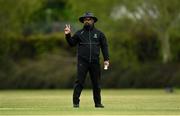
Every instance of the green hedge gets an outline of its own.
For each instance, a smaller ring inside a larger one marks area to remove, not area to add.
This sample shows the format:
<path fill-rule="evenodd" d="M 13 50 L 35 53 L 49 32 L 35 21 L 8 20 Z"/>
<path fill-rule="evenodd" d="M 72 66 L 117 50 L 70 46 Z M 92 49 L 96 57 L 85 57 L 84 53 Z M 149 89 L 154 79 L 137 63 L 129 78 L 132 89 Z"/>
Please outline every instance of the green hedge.
<path fill-rule="evenodd" d="M 70 48 L 65 39 L 63 33 L 56 33 L 58 34 L 46 35 L 36 35 L 28 37 L 21 37 L 17 39 L 11 39 L 10 46 L 8 49 L 9 51 L 5 56 L 1 62 L 0 73 L 0 89 L 22 89 L 51 88 L 72 88 L 74 82 L 76 78 L 76 48 Z M 172 62 L 167 64 L 163 64 L 159 63 L 159 56 L 153 57 L 159 53 L 156 50 L 158 46 L 158 41 L 156 41 L 150 37 L 149 40 L 147 36 L 148 35 L 138 36 L 138 39 L 134 39 L 130 36 L 126 34 L 120 33 L 121 39 L 112 36 L 113 41 L 109 41 L 110 55 L 110 68 L 108 71 L 104 71 L 102 65 L 102 87 L 105 88 L 154 88 L 165 87 L 169 86 L 180 87 L 180 78 L 179 80 L 180 72 L 180 64 L 176 60 Z M 149 45 L 148 48 L 152 48 L 147 54 L 141 47 L 141 45 Z M 90 79 L 87 78 L 85 87 L 91 87 Z M 175 54 L 178 53 L 178 46 L 173 46 L 173 51 L 176 51 Z M 171 41 L 174 42 L 178 42 L 178 38 Z M 144 60 L 139 59 L 139 56 L 143 57 Z M 155 53 L 149 58 L 150 53 Z M 107 35 L 109 39 L 110 35 Z M 145 36 L 147 39 L 143 39 Z M 145 53 L 147 55 L 141 55 Z"/>

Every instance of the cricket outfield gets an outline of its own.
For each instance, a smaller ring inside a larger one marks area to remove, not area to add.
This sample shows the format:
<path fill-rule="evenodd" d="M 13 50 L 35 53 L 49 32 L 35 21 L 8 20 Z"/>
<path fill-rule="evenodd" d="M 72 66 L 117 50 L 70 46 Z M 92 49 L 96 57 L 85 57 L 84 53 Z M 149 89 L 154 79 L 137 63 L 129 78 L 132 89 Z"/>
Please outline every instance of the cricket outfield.
<path fill-rule="evenodd" d="M 80 108 L 72 108 L 72 90 L 0 90 L 0 115 L 6 116 L 10 115 L 17 116 L 23 115 L 34 116 L 40 116 L 45 115 L 49 116 L 62 115 L 70 116 L 75 115 L 87 115 L 91 116 L 114 115 L 125 115 L 123 116 L 131 115 L 135 116 L 136 115 L 142 115 L 140 116 L 147 115 L 180 115 L 180 89 L 175 89 L 174 93 L 168 93 L 161 89 L 102 89 L 102 101 L 105 107 L 102 109 L 98 109 L 94 107 L 92 96 L 92 90 L 83 90 L 81 98 Z"/>

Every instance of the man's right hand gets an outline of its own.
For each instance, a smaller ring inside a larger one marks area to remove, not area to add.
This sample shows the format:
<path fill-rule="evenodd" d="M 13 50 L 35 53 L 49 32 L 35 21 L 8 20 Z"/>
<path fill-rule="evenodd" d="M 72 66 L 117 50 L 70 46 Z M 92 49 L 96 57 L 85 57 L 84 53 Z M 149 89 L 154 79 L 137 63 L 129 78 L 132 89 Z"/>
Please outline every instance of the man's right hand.
<path fill-rule="evenodd" d="M 71 29 L 70 25 L 65 24 L 67 25 L 65 25 L 64 33 L 66 34 L 70 34 L 71 33 Z"/>

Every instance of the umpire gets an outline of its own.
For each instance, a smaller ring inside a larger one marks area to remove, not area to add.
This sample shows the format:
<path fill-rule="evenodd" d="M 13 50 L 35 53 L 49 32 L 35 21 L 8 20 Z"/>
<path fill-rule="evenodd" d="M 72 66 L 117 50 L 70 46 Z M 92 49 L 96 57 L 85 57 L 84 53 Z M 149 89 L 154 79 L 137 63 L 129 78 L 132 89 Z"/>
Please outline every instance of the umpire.
<path fill-rule="evenodd" d="M 100 85 L 101 73 L 99 58 L 100 50 L 101 49 L 104 59 L 104 66 L 108 67 L 109 65 L 109 58 L 108 47 L 105 35 L 102 32 L 95 28 L 94 23 L 96 23 L 98 20 L 92 13 L 88 12 L 83 15 L 83 16 L 79 18 L 79 21 L 84 24 L 84 27 L 80 30 L 76 32 L 73 36 L 71 36 L 71 32 L 70 25 L 66 25 L 64 30 L 66 39 L 69 45 L 72 46 L 76 46 L 77 44 L 77 57 L 78 61 L 77 68 L 77 79 L 75 82 L 73 96 L 73 107 L 75 108 L 79 108 L 79 104 L 80 100 L 79 98 L 81 94 L 84 84 L 87 73 L 89 72 L 91 80 L 93 87 L 93 96 L 96 109 L 97 108 L 104 108 L 104 107 L 101 102 L 101 89 Z"/>

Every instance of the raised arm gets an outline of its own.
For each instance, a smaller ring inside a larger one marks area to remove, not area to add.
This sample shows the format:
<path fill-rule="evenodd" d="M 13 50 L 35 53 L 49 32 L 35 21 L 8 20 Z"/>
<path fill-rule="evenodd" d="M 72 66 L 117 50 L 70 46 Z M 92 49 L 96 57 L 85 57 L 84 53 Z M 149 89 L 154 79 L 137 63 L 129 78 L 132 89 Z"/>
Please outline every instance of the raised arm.
<path fill-rule="evenodd" d="M 65 37 L 70 46 L 75 46 L 78 42 L 78 38 L 77 34 L 73 34 L 75 35 L 71 36 L 71 29 L 70 25 L 67 25 L 66 23 L 64 31 L 65 35 Z"/>

